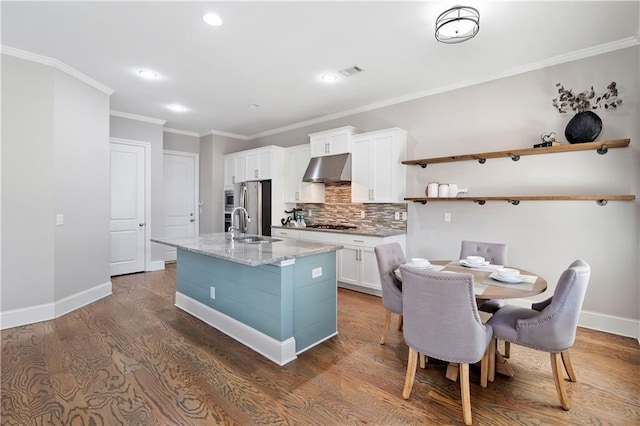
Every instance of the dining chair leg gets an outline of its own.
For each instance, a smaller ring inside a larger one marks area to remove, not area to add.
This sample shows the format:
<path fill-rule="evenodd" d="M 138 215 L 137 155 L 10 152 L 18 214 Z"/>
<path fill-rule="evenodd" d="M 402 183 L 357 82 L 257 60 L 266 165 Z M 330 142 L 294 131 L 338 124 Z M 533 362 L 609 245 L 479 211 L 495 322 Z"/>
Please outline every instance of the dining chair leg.
<path fill-rule="evenodd" d="M 577 381 L 577 377 L 573 369 L 569 353 L 569 350 L 567 350 L 561 353 L 561 355 L 562 361 L 570 381 L 575 382 Z"/>
<path fill-rule="evenodd" d="M 506 341 L 504 341 L 504 358 L 509 358 L 510 356 L 510 342 Z"/>
<path fill-rule="evenodd" d="M 421 353 L 418 353 L 420 367 L 421 369 L 425 369 L 428 362 L 428 358 L 425 354 Z"/>
<path fill-rule="evenodd" d="M 465 425 L 471 425 L 472 423 L 471 403 L 470 398 L 469 371 L 469 364 L 464 363 L 460 365 L 461 369 L 460 380 L 463 417 Z"/>
<path fill-rule="evenodd" d="M 561 365 L 561 358 L 562 358 L 560 353 L 551 353 L 550 355 L 555 385 L 560 401 L 561 407 L 565 410 L 569 410 L 570 406 L 564 385 L 563 373 Z"/>
<path fill-rule="evenodd" d="M 398 330 L 401 331 L 403 330 L 403 316 L 404 315 L 400 314 L 399 319 Z"/>
<path fill-rule="evenodd" d="M 489 359 L 490 347 L 492 346 L 491 342 L 490 342 L 486 349 L 484 354 L 481 360 L 480 366 L 481 370 L 481 376 L 480 383 L 482 388 L 486 388 L 487 387 L 488 375 L 488 369 Z"/>
<path fill-rule="evenodd" d="M 391 312 L 387 310 L 385 310 L 385 314 L 383 330 L 380 342 L 380 344 L 385 344 L 387 336 L 389 331 L 391 319 Z"/>
<path fill-rule="evenodd" d="M 404 399 L 409 399 L 411 393 L 416 371 L 417 363 L 417 359 L 418 353 L 416 349 L 409 347 L 409 352 L 405 382 L 403 390 L 402 395 Z"/>
<path fill-rule="evenodd" d="M 489 350 L 488 371 L 487 378 L 489 382 L 494 382 L 495 378 L 496 364 L 496 358 L 497 340 L 493 337 L 490 343 Z"/>

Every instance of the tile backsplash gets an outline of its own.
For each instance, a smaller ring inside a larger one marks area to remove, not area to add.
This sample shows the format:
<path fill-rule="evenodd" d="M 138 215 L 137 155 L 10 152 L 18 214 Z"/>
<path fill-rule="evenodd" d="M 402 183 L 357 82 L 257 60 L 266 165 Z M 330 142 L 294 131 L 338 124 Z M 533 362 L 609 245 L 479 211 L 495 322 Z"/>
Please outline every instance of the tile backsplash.
<path fill-rule="evenodd" d="M 361 230 L 396 229 L 406 231 L 406 221 L 401 220 L 395 220 L 395 212 L 407 214 L 407 203 L 351 203 L 351 184 L 346 182 L 338 183 L 325 183 L 325 203 L 300 203 L 296 206 L 304 210 L 306 224 L 316 224 L 325 223 L 356 226 Z M 364 218 L 360 217 L 364 211 Z M 311 216 L 308 215 L 311 210 Z"/>

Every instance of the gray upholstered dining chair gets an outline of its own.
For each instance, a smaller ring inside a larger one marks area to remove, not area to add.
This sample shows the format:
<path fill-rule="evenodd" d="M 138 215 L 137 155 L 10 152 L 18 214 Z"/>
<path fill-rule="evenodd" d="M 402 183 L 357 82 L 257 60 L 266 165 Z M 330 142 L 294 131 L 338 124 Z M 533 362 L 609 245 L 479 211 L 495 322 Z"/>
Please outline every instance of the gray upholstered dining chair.
<path fill-rule="evenodd" d="M 472 274 L 437 272 L 415 268 L 408 265 L 402 265 L 401 270 L 403 281 L 403 298 L 404 338 L 409 347 L 409 353 L 405 383 L 402 396 L 407 400 L 410 396 L 415 376 L 418 353 L 424 354 L 430 357 L 460 364 L 460 380 L 463 418 L 466 425 L 472 424 L 469 380 L 469 364 L 481 361 L 481 387 L 487 387 L 488 361 L 494 346 L 490 344 L 492 337 L 492 326 L 483 324 L 479 315 L 474 295 L 473 278 Z"/>
<path fill-rule="evenodd" d="M 459 259 L 464 259 L 468 256 L 482 256 L 492 264 L 505 265 L 507 264 L 507 245 L 502 243 L 489 243 L 463 240 L 461 243 L 461 247 Z M 485 300 L 479 307 L 479 310 L 490 313 L 494 313 L 504 305 L 504 300 L 498 299 Z"/>
<path fill-rule="evenodd" d="M 394 313 L 400 315 L 398 329 L 402 331 L 403 325 L 403 319 L 402 312 L 403 308 L 402 299 L 402 283 L 396 278 L 394 270 L 406 262 L 404 253 L 399 243 L 389 243 L 376 246 L 374 249 L 376 256 L 382 290 L 382 300 L 385 311 L 385 316 L 383 330 L 380 342 L 381 344 L 385 343 L 389 331 L 391 320 L 391 314 Z"/>
<path fill-rule="evenodd" d="M 464 259 L 468 256 L 482 256 L 492 264 L 503 265 L 507 265 L 507 245 L 502 243 L 491 243 L 463 240 L 461 243 L 461 249 L 459 259 Z M 504 299 L 488 299 L 479 303 L 478 310 L 493 314 L 505 305 Z M 508 342 L 504 343 L 504 357 L 508 358 L 510 355 L 510 346 Z"/>
<path fill-rule="evenodd" d="M 498 339 L 550 353 L 554 381 L 561 405 L 564 410 L 569 410 L 570 407 L 565 389 L 562 368 L 560 364 L 564 365 L 570 380 L 575 382 L 577 379 L 570 360 L 569 351 L 575 340 L 578 319 L 590 277 L 590 266 L 582 260 L 576 260 L 561 274 L 552 298 L 538 304 L 534 304 L 533 309 L 524 308 L 508 305 L 499 310 L 487 323 L 494 328 L 494 343 Z M 490 376 L 494 374 L 492 369 Z"/>

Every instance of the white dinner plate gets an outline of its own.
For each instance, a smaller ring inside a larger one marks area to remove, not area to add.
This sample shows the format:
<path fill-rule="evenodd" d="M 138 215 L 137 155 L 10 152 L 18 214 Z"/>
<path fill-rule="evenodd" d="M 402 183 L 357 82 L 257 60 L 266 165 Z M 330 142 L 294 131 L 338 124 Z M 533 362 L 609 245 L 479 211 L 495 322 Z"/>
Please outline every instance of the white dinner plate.
<path fill-rule="evenodd" d="M 523 277 L 520 275 L 513 277 L 505 277 L 500 275 L 496 273 L 491 273 L 490 277 L 496 280 L 501 282 L 515 284 L 520 283 L 524 281 Z"/>
<path fill-rule="evenodd" d="M 458 262 L 463 266 L 472 268 L 473 267 L 482 267 L 487 266 L 491 263 L 488 261 L 476 264 L 471 263 L 466 260 L 463 259 Z"/>
<path fill-rule="evenodd" d="M 432 269 L 433 267 L 433 265 L 431 264 L 420 264 L 410 263 L 407 265 L 414 267 L 422 269 Z"/>

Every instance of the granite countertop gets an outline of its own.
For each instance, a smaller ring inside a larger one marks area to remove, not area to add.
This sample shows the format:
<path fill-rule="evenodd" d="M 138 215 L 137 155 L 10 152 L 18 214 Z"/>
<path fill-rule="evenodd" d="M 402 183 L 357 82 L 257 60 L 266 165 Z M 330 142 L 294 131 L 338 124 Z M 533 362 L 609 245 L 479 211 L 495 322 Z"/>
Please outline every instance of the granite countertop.
<path fill-rule="evenodd" d="M 387 237 L 406 234 L 406 230 L 402 230 L 389 228 L 381 229 L 359 229 L 337 230 L 318 228 L 297 227 L 281 226 L 273 226 L 272 224 L 272 228 L 287 229 L 304 231 L 317 232 L 325 232 L 341 234 L 358 235 L 380 237 Z"/>
<path fill-rule="evenodd" d="M 214 233 L 200 235 L 194 238 L 181 239 L 161 238 L 151 238 L 152 242 L 160 243 L 192 252 L 251 266 L 255 266 L 267 264 L 276 264 L 287 260 L 339 250 L 342 246 L 333 244 L 292 240 L 285 239 L 266 244 L 250 244 L 229 240 L 226 233 Z M 237 233 L 235 237 L 246 236 L 256 236 L 254 235 Z"/>

